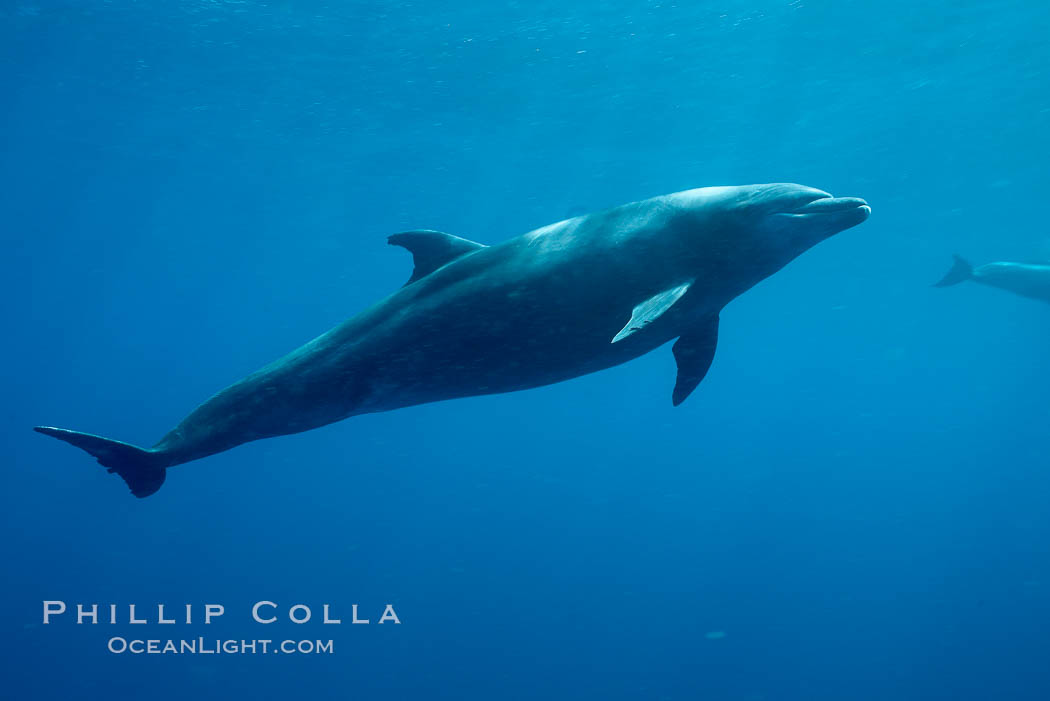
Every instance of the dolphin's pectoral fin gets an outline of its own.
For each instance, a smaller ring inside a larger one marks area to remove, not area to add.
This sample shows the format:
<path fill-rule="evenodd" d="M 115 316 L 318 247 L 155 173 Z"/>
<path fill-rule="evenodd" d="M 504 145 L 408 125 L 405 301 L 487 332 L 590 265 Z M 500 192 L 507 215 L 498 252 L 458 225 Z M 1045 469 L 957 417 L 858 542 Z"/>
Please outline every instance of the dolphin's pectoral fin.
<path fill-rule="evenodd" d="M 388 244 L 405 247 L 412 253 L 414 261 L 414 271 L 406 285 L 416 281 L 461 256 L 486 247 L 485 245 L 442 232 L 427 230 L 419 230 L 399 233 L 388 237 Z"/>
<path fill-rule="evenodd" d="M 612 338 L 611 342 L 615 343 L 642 329 L 657 319 L 669 309 L 682 297 L 693 282 L 691 281 L 655 295 L 633 308 L 631 320 Z"/>
<path fill-rule="evenodd" d="M 673 406 L 679 406 L 704 378 L 712 363 L 717 343 L 719 318 L 715 316 L 708 319 L 701 325 L 683 334 L 675 343 L 672 348 L 678 367 L 676 383 L 672 395 Z"/>

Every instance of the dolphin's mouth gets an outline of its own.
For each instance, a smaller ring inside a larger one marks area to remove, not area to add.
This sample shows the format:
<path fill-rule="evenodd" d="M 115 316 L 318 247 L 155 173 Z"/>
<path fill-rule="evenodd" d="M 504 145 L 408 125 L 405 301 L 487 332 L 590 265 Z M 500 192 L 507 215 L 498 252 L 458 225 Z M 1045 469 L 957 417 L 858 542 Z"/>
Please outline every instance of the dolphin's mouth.
<path fill-rule="evenodd" d="M 850 197 L 835 198 L 829 195 L 821 195 L 805 204 L 789 211 L 777 213 L 777 216 L 793 217 L 812 217 L 856 211 L 866 217 L 871 211 L 866 201 L 860 198 Z"/>

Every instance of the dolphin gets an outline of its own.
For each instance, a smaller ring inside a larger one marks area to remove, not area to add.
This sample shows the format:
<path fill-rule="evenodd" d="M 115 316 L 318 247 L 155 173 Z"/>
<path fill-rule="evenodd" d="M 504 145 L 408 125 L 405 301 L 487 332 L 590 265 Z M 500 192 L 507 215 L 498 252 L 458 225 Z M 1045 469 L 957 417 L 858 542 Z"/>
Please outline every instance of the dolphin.
<path fill-rule="evenodd" d="M 1050 303 L 1050 264 L 1030 264 L 1011 262 L 993 262 L 975 268 L 959 255 L 954 255 L 954 266 L 949 271 L 939 282 L 935 283 L 934 287 L 949 287 L 968 280 L 1009 291 L 1021 296 Z"/>
<path fill-rule="evenodd" d="M 428 229 L 390 235 L 388 243 L 408 249 L 415 262 L 410 279 L 399 290 L 324 334 L 209 398 L 149 449 L 90 434 L 41 425 L 34 430 L 80 447 L 122 478 L 136 497 L 146 497 L 160 489 L 169 467 L 222 452 L 249 441 L 305 431 L 358 415 L 454 398 L 517 391 L 563 381 L 624 363 L 677 338 L 672 349 L 678 368 L 671 402 L 679 406 L 707 374 L 715 352 L 720 312 L 726 304 L 816 244 L 865 220 L 871 213 L 866 201 L 854 197 L 837 198 L 815 188 L 783 183 L 692 189 L 558 222 L 491 246 Z"/>

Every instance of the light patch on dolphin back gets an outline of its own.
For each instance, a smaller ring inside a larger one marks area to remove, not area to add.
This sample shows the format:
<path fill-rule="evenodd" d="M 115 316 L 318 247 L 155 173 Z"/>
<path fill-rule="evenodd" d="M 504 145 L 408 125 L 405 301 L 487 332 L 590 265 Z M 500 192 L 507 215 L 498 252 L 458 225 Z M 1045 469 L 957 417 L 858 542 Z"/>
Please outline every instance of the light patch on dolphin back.
<path fill-rule="evenodd" d="M 634 307 L 631 318 L 624 328 L 613 337 L 610 343 L 615 343 L 646 327 L 662 315 L 682 297 L 692 284 L 691 280 L 686 283 L 662 292 Z"/>

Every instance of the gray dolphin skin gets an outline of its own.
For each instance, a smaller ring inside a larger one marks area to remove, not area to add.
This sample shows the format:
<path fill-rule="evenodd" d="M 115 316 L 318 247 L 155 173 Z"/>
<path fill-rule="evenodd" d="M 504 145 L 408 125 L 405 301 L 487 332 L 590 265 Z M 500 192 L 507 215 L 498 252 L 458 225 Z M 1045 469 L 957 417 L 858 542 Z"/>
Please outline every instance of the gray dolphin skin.
<path fill-rule="evenodd" d="M 1050 303 L 1050 264 L 1045 265 L 1010 262 L 993 262 L 975 268 L 962 257 L 955 255 L 953 267 L 949 271 L 939 282 L 935 283 L 934 287 L 949 287 L 969 280 L 1008 291 L 1021 296 Z"/>
<path fill-rule="evenodd" d="M 860 198 L 835 198 L 825 192 L 793 183 L 692 189 L 562 221 L 489 247 L 437 231 L 412 231 L 389 236 L 389 243 L 411 251 L 415 269 L 405 286 L 335 328 L 206 400 L 149 450 L 82 432 L 49 427 L 34 429 L 83 449 L 123 478 L 135 496 L 146 497 L 161 488 L 168 467 L 209 456 L 250 441 L 309 430 L 353 416 L 453 398 L 517 391 L 551 384 L 621 364 L 677 338 L 672 349 L 678 368 L 671 401 L 678 406 L 704 378 L 715 352 L 720 311 L 726 304 L 825 238 L 865 221 L 871 210 Z"/>

